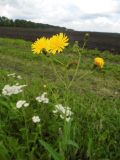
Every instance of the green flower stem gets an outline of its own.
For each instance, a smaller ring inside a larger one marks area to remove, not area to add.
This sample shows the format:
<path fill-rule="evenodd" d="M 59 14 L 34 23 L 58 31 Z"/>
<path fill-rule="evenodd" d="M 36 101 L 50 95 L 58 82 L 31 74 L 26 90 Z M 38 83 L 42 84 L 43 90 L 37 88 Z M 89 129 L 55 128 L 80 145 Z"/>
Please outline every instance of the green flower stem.
<path fill-rule="evenodd" d="M 68 87 L 68 89 L 72 86 L 73 82 L 75 79 L 78 72 L 78 71 L 80 64 L 81 57 L 81 53 L 84 49 L 86 45 L 87 41 L 87 40 L 86 38 L 83 44 L 83 48 L 82 46 L 81 52 L 79 48 L 76 49 L 78 49 L 78 53 L 79 55 L 77 67 L 76 66 L 75 72 L 72 79 L 69 84 Z"/>
<path fill-rule="evenodd" d="M 66 85 L 66 83 L 65 82 L 60 75 L 59 75 L 53 62 L 53 59 L 50 57 L 53 70 L 54 70 L 54 72 L 59 79 L 64 85 L 65 87 Z"/>
<path fill-rule="evenodd" d="M 23 116 L 25 125 L 25 129 L 26 133 L 25 132 L 26 136 L 26 144 L 28 152 L 30 151 L 29 144 L 28 131 L 27 124 L 26 117 L 24 109 L 22 109 Z"/>
<path fill-rule="evenodd" d="M 65 95 L 64 102 L 67 107 L 68 103 L 68 96 L 69 90 L 73 83 L 73 82 L 75 79 L 79 69 L 81 58 L 81 52 L 84 50 L 87 40 L 85 39 L 83 46 L 81 50 L 79 49 L 81 48 L 77 47 L 78 53 L 79 54 L 78 63 L 75 70 L 73 77 L 69 84 L 66 83 L 65 80 L 64 81 L 62 75 L 58 75 L 60 74 L 58 73 L 55 65 L 54 62 L 55 61 L 64 66 L 66 66 L 58 60 L 56 59 L 52 59 L 51 55 L 50 58 L 53 70 L 55 74 L 64 85 L 65 89 Z M 60 135 L 59 150 L 59 152 L 63 159 L 65 160 L 65 153 L 67 150 L 67 146 L 68 148 L 69 141 L 71 137 L 70 138 L 71 122 L 67 123 L 69 122 L 66 122 L 66 115 L 65 113 L 64 122 L 62 135 Z M 81 77 L 82 79 L 85 75 L 86 77 L 86 74 Z M 67 75 L 68 77 L 68 74 Z"/>
<path fill-rule="evenodd" d="M 66 65 L 54 57 L 54 59 L 52 60 L 54 60 L 63 66 L 64 66 Z"/>
<path fill-rule="evenodd" d="M 74 74 L 73 77 L 68 86 L 68 90 L 70 88 L 72 84 L 75 79 L 78 72 L 79 67 L 81 58 L 81 54 L 79 49 L 78 48 L 79 57 L 77 66 Z"/>
<path fill-rule="evenodd" d="M 36 142 L 39 137 L 40 134 L 41 136 L 41 125 L 37 125 L 36 127 L 36 131 L 34 140 L 32 149 L 30 153 L 30 160 L 33 160 L 33 155 L 35 150 L 36 144 Z"/>

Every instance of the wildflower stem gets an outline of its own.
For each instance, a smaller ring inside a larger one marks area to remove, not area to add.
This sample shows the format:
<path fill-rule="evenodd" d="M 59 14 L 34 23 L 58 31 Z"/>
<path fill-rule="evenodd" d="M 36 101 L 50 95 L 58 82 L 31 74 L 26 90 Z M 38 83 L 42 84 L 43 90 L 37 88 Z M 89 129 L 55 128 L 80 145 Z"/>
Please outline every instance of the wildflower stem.
<path fill-rule="evenodd" d="M 81 53 L 84 49 L 86 45 L 87 41 L 87 39 L 85 39 L 81 50 L 79 49 L 81 48 L 77 48 L 79 56 L 77 66 L 75 71 L 73 77 L 68 86 L 68 90 L 70 88 L 72 84 L 75 79 L 78 72 L 79 67 L 81 58 Z"/>
<path fill-rule="evenodd" d="M 74 74 L 73 77 L 68 86 L 68 90 L 70 88 L 72 84 L 75 79 L 78 72 L 79 67 L 81 58 L 81 54 L 79 49 L 78 48 L 79 57 L 77 66 Z"/>
<path fill-rule="evenodd" d="M 66 65 L 54 57 L 54 59 L 53 60 L 57 62 L 63 66 L 64 66 Z"/>
<path fill-rule="evenodd" d="M 26 144 L 28 152 L 29 152 L 29 144 L 28 131 L 27 125 L 25 112 L 24 109 L 22 110 L 25 124 L 25 128 L 26 140 Z"/>
<path fill-rule="evenodd" d="M 36 130 L 35 136 L 32 149 L 31 150 L 30 158 L 32 158 L 29 160 L 33 160 L 33 155 L 36 148 L 36 142 L 39 137 L 39 133 L 41 136 L 41 126 L 39 125 L 37 125 Z"/>
<path fill-rule="evenodd" d="M 66 85 L 66 83 L 65 82 L 60 75 L 59 75 L 53 62 L 53 59 L 51 58 L 50 57 L 51 61 L 52 67 L 54 71 L 54 72 L 59 79 L 64 85 L 65 87 Z"/>

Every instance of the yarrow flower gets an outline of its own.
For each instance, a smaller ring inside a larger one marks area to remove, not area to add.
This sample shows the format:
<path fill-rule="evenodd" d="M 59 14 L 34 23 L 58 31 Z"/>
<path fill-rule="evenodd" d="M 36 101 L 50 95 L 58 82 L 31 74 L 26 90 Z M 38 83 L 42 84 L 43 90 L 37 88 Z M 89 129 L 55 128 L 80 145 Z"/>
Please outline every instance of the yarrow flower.
<path fill-rule="evenodd" d="M 11 96 L 13 94 L 17 94 L 22 92 L 24 87 L 27 85 L 15 85 L 9 86 L 11 85 L 5 85 L 3 89 L 2 90 L 2 94 L 5 95 Z"/>
<path fill-rule="evenodd" d="M 36 99 L 38 102 L 49 103 L 49 99 L 46 97 L 44 97 L 48 94 L 45 92 L 40 96 L 36 97 Z"/>
<path fill-rule="evenodd" d="M 18 75 L 17 77 L 16 73 L 11 73 L 6 76 L 15 78 L 16 77 L 18 79 L 22 79 L 21 75 Z"/>
<path fill-rule="evenodd" d="M 21 75 L 18 75 L 17 77 L 18 79 L 22 79 Z"/>
<path fill-rule="evenodd" d="M 97 57 L 94 59 L 94 65 L 100 68 L 103 68 L 105 63 L 103 58 Z"/>
<path fill-rule="evenodd" d="M 54 54 L 62 52 L 65 47 L 68 46 L 69 42 L 68 44 L 68 38 L 65 34 L 61 33 L 59 34 L 57 34 L 53 36 L 49 39 L 44 37 L 41 38 L 36 40 L 32 45 L 32 47 L 31 45 L 33 53 L 38 54 L 42 53 L 44 50 L 48 53 L 50 53 Z"/>
<path fill-rule="evenodd" d="M 15 77 L 16 73 L 12 73 L 10 74 L 6 75 L 9 77 Z"/>
<path fill-rule="evenodd" d="M 16 106 L 18 109 L 22 107 L 28 107 L 29 106 L 29 102 L 28 104 L 25 100 L 19 100 L 16 104 Z"/>
<path fill-rule="evenodd" d="M 57 104 L 59 105 L 55 105 L 55 110 L 53 110 L 53 112 L 54 114 L 59 113 L 60 114 L 60 118 L 63 119 L 65 119 L 68 123 L 71 119 L 72 114 L 73 116 L 73 111 L 72 113 L 71 108 L 67 107 L 65 107 L 61 104 Z"/>
<path fill-rule="evenodd" d="M 32 120 L 34 123 L 39 123 L 40 121 L 40 120 L 39 116 L 34 116 L 33 115 Z"/>

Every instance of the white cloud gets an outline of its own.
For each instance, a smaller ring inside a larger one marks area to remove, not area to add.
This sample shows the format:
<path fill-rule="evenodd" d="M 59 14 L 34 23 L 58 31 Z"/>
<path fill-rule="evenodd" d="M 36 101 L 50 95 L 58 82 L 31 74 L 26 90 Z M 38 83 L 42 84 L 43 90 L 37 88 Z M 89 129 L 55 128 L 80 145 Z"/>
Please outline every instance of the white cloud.
<path fill-rule="evenodd" d="M 120 32 L 120 4 L 119 0 L 99 0 L 101 1 L 93 0 L 33 0 L 4 0 L 0 0 L 0 16 L 6 16 L 10 18 L 16 19 L 17 18 L 30 20 L 36 22 L 45 23 L 49 24 L 62 26 L 70 28 L 77 30 L 97 31 L 118 32 Z"/>
<path fill-rule="evenodd" d="M 116 11 L 117 6 L 117 2 L 113 0 L 75 0 L 74 2 L 79 8 L 82 12 L 86 14 L 86 13 L 91 14 L 102 13 L 100 14 L 110 13 Z"/>

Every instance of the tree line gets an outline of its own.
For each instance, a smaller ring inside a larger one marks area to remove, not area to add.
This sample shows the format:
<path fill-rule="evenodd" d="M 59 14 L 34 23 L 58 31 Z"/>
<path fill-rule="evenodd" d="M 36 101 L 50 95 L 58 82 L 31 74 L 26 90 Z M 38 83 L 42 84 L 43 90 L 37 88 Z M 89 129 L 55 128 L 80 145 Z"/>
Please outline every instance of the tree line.
<path fill-rule="evenodd" d="M 0 16 L 0 26 L 11 27 L 20 27 L 29 28 L 33 28 L 48 29 L 59 29 L 64 31 L 67 30 L 65 27 L 53 26 L 48 24 L 36 23 L 34 22 L 21 19 L 14 19 L 16 20 L 10 19 L 4 16 Z"/>

